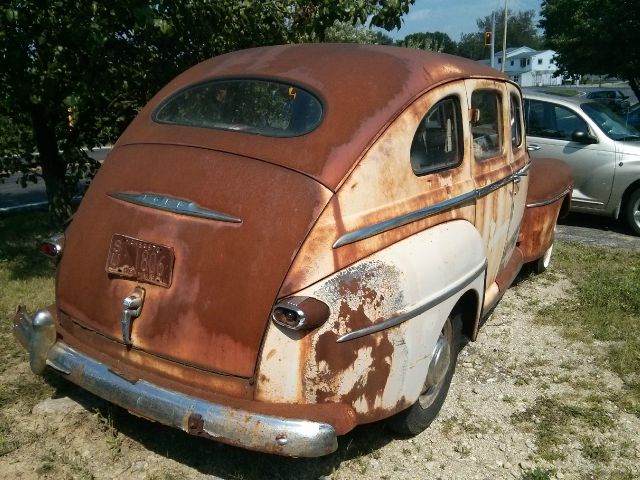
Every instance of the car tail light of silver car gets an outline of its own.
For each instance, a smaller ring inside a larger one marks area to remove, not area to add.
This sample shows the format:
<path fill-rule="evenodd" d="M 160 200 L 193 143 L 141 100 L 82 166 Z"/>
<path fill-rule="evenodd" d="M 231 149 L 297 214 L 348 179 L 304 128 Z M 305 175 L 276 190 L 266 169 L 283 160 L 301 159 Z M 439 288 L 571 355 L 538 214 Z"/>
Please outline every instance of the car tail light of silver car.
<path fill-rule="evenodd" d="M 61 257 L 64 248 L 65 238 L 64 233 L 59 233 L 43 241 L 39 246 L 39 251 L 45 255 L 52 258 L 57 258 Z"/>
<path fill-rule="evenodd" d="M 328 306 L 323 302 L 311 297 L 300 296 L 296 297 L 290 297 L 281 301 L 274 306 L 271 317 L 274 322 L 282 326 L 295 330 L 308 330 L 313 329 L 323 324 L 329 318 L 330 310 Z"/>

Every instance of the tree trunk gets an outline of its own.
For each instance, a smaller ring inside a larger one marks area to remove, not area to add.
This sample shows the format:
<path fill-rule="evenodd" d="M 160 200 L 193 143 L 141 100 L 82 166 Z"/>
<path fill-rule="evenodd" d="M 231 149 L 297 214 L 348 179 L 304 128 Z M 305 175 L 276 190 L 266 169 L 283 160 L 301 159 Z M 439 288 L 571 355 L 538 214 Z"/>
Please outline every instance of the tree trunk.
<path fill-rule="evenodd" d="M 55 128 L 55 117 L 39 105 L 33 105 L 31 113 L 34 137 L 39 155 L 39 163 L 42 168 L 42 175 L 45 183 L 51 220 L 54 225 L 61 226 L 71 215 L 71 190 L 66 179 L 66 163 L 58 150 Z"/>

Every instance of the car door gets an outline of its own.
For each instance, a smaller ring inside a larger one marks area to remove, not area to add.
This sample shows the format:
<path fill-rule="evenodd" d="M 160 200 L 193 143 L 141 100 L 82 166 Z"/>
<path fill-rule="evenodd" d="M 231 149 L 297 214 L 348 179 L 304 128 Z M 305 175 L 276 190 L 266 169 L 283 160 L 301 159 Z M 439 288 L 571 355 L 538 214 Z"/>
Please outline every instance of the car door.
<path fill-rule="evenodd" d="M 486 289 L 493 285 L 500 270 L 503 265 L 512 213 L 513 173 L 506 146 L 507 130 L 505 124 L 505 100 L 506 90 L 503 82 L 498 82 L 491 80 L 476 79 L 465 81 L 467 89 L 468 102 L 471 108 L 471 130 L 472 174 L 478 194 L 476 205 L 476 226 L 483 239 L 487 260 Z"/>
<path fill-rule="evenodd" d="M 528 146 L 532 158 L 554 158 L 562 160 L 570 166 L 574 179 L 574 188 L 572 196 L 573 206 L 586 210 L 603 210 L 608 202 L 612 189 L 615 167 L 615 147 L 608 137 L 595 129 L 582 113 L 570 106 L 545 100 L 525 99 L 525 112 Z M 587 144 L 577 142 L 572 139 L 572 134 L 576 131 L 582 131 L 597 137 L 597 143 Z"/>
<path fill-rule="evenodd" d="M 518 88 L 512 84 L 506 84 L 506 96 L 508 116 L 507 126 L 509 135 L 506 147 L 509 162 L 512 168 L 514 175 L 512 211 L 504 254 L 500 270 L 506 269 L 506 263 L 511 259 L 516 246 L 521 224 L 525 212 L 529 178 L 528 173 L 530 160 L 525 147 L 523 109 L 522 99 Z"/>

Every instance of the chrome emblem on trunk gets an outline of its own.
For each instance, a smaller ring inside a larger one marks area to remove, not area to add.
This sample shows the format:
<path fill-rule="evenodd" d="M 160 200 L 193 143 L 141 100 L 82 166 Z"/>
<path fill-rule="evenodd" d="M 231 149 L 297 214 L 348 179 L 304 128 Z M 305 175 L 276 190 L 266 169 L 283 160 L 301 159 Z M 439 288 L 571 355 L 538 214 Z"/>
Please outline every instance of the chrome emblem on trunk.
<path fill-rule="evenodd" d="M 124 344 L 128 346 L 132 346 L 131 335 L 131 327 L 132 321 L 140 315 L 144 303 L 145 291 L 141 286 L 136 286 L 133 293 L 125 298 L 123 301 L 123 308 L 121 316 L 121 320 L 122 336 Z"/>

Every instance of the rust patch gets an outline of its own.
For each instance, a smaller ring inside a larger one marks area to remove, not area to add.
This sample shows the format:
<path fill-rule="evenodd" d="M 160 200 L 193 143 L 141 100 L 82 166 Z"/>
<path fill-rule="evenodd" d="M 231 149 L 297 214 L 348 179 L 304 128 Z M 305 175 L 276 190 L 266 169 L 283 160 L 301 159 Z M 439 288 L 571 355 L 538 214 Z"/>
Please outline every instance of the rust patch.
<path fill-rule="evenodd" d="M 193 413 L 189 415 L 187 422 L 187 432 L 192 435 L 207 438 L 213 440 L 219 440 L 207 433 L 204 429 L 204 421 L 201 415 Z"/>

